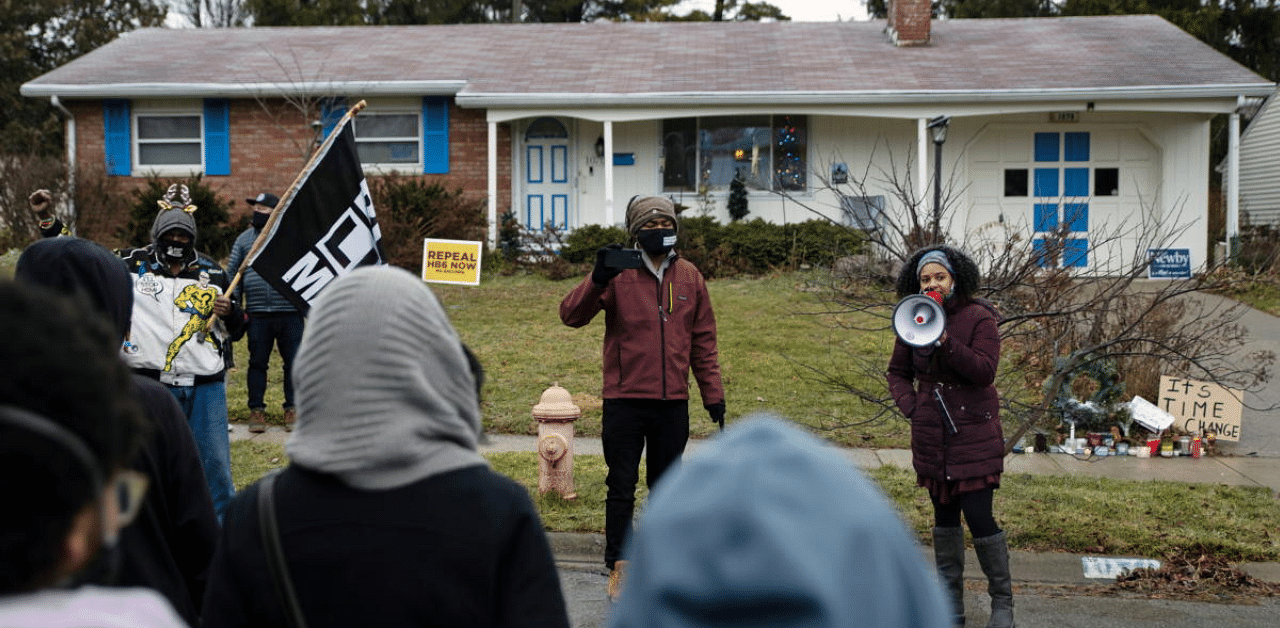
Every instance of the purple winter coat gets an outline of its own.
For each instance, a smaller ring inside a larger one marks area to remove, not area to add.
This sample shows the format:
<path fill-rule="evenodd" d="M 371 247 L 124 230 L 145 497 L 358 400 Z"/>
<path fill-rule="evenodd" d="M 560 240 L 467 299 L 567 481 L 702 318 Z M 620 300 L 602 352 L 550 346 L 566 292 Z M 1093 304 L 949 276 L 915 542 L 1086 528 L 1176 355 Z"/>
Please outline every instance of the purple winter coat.
<path fill-rule="evenodd" d="M 1003 470 L 1003 439 L 997 390 L 994 386 L 1001 345 L 998 328 L 998 314 L 984 302 L 967 300 L 960 303 L 947 303 L 946 340 L 940 347 L 914 348 L 898 339 L 888 366 L 887 375 L 889 390 L 898 408 L 911 422 L 913 464 L 921 484 L 931 488 L 999 475 Z M 939 389 L 958 431 L 955 435 L 948 433 L 945 418 L 933 393 L 934 387 Z"/>

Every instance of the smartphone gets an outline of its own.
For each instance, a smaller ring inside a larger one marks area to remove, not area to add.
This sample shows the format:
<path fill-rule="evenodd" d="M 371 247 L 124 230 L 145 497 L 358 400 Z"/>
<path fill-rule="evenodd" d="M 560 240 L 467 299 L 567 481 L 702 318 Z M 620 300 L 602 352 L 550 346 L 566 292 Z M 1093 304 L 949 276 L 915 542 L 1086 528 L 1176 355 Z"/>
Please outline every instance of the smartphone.
<path fill-rule="evenodd" d="M 638 249 L 627 249 L 611 249 L 606 252 L 604 263 L 606 267 L 618 269 L 634 269 L 643 267 L 643 262 L 641 257 L 642 251 Z"/>

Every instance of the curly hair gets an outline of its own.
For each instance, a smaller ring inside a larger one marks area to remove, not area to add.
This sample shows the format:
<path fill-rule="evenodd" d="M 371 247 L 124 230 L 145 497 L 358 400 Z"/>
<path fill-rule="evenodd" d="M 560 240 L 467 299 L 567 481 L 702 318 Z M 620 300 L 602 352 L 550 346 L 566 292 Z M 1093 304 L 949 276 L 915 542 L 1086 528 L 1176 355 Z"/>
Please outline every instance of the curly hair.
<path fill-rule="evenodd" d="M 896 282 L 896 292 L 899 299 L 920 292 L 920 283 L 917 267 L 919 261 L 925 254 L 935 250 L 940 251 L 947 257 L 953 270 L 954 285 L 952 292 L 955 298 L 962 301 L 972 299 L 979 286 L 980 272 L 976 263 L 964 252 L 948 245 L 930 245 L 922 248 L 914 252 L 903 265 Z"/>
<path fill-rule="evenodd" d="M 0 279 L 0 326 L 9 334 L 0 346 L 0 363 L 10 369 L 0 380 L 0 403 L 40 415 L 81 439 L 97 463 L 96 474 L 101 479 L 126 466 L 142 445 L 146 427 L 141 410 L 133 395 L 131 373 L 118 356 L 119 340 L 105 317 L 86 301 L 64 297 L 39 286 Z M 11 479 L 0 515 L 0 595 L 47 587 L 57 580 L 62 544 L 78 511 L 97 499 L 92 473 L 66 447 L 14 424 L 0 426 L 0 477 Z"/>

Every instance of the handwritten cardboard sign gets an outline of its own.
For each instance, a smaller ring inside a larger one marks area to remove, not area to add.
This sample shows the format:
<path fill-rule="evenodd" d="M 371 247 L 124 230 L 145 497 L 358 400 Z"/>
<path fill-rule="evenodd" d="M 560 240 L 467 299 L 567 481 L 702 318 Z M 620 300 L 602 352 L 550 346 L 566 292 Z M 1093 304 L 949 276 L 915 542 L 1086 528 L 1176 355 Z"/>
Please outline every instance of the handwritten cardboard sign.
<path fill-rule="evenodd" d="M 424 239 L 422 279 L 429 282 L 478 285 L 480 281 L 482 242 L 439 239 Z"/>
<path fill-rule="evenodd" d="M 1162 375 L 1158 406 L 1175 417 L 1174 425 L 1195 435 L 1207 430 L 1215 432 L 1220 440 L 1239 441 L 1240 437 L 1243 392 L 1211 383 Z"/>

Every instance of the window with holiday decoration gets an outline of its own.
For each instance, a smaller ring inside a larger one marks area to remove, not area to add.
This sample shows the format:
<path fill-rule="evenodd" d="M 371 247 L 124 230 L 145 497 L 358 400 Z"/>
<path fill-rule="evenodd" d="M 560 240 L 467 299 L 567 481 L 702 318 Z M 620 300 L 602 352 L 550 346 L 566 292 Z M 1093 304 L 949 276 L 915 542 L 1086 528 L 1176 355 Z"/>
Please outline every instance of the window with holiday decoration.
<path fill-rule="evenodd" d="M 725 191 L 740 172 L 751 188 L 781 191 L 804 191 L 807 185 L 807 119 L 803 116 L 754 115 L 667 119 L 663 124 L 664 167 L 663 171 L 664 191 Z"/>

